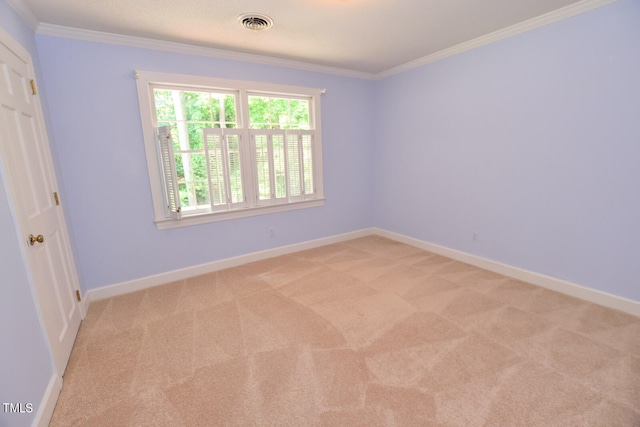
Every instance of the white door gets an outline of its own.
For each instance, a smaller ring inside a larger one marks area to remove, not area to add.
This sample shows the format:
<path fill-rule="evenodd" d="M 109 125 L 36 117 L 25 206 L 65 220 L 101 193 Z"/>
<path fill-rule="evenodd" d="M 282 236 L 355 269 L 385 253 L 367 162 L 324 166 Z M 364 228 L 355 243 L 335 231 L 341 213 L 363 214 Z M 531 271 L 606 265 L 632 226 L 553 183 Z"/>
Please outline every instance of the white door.
<path fill-rule="evenodd" d="M 81 320 L 81 314 L 76 292 L 79 288 L 62 209 L 56 199 L 57 186 L 38 96 L 33 94 L 31 82 L 34 74 L 29 54 L 3 31 L 0 34 L 0 157 L 5 170 L 11 197 L 25 246 L 30 272 L 58 375 L 63 375 Z"/>

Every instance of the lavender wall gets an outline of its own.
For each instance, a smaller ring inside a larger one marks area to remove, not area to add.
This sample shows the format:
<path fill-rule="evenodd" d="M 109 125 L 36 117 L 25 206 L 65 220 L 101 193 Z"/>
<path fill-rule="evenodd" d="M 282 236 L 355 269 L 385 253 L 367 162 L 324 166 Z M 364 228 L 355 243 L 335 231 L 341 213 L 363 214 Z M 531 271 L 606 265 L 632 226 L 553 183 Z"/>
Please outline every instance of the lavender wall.
<path fill-rule="evenodd" d="M 44 333 L 40 321 L 26 265 L 13 216 L 10 207 L 10 196 L 6 189 L 3 162 L 0 158 L 0 403 L 32 403 L 33 413 L 5 413 L 0 406 L 0 425 L 8 427 L 27 426 L 31 425 L 42 400 L 47 386 L 53 374 L 53 365 Z M 8 5 L 4 0 L 0 0 L 0 27 L 30 52 L 33 58 L 37 61 L 37 55 L 33 34 Z"/>
<path fill-rule="evenodd" d="M 66 213 L 74 239 L 82 286 L 87 290 L 253 252 L 356 230 L 373 226 L 372 188 L 370 181 L 374 142 L 372 126 L 374 83 L 365 80 L 216 59 L 46 36 L 36 36 L 51 113 L 53 133 L 60 166 L 60 176 L 66 190 Z M 161 231 L 155 228 L 134 74 L 135 69 L 268 82 L 328 89 L 322 100 L 324 177 L 326 204 L 322 207 Z M 274 228 L 277 237 L 269 238 L 269 228 Z"/>
<path fill-rule="evenodd" d="M 596 10 L 376 82 L 217 59 L 44 36 L 37 36 L 62 184 L 66 191 L 64 200 L 83 286 L 86 290 L 234 256 L 373 226 L 379 227 L 639 301 L 640 293 L 632 284 L 637 274 L 639 205 L 634 195 L 639 176 L 634 161 L 638 154 L 639 50 L 638 1 L 621 0 Z M 326 207 L 162 231 L 154 226 L 134 78 L 134 68 L 327 88 L 323 101 Z M 267 237 L 271 226 L 276 230 L 276 238 Z M 470 239 L 473 232 L 479 233 L 479 242 Z"/>
<path fill-rule="evenodd" d="M 377 84 L 376 225 L 405 235 L 640 301 L 640 250 L 640 163 L 640 1 L 620 0 L 605 7 L 385 79 Z M 479 233 L 479 241 L 472 242 L 473 232 Z"/>
<path fill-rule="evenodd" d="M 210 261 L 376 225 L 397 232 L 639 301 L 640 239 L 638 188 L 640 181 L 640 49 L 640 3 L 635 0 L 621 0 L 585 14 L 374 83 L 360 80 L 235 62 L 34 35 L 5 1 L 0 0 L 0 27 L 31 52 L 38 78 L 68 221 L 84 290 Z M 328 88 L 323 100 L 325 189 L 328 200 L 325 207 L 165 231 L 154 228 L 133 72 L 134 68 Z M 53 370 L 3 182 L 0 175 L 0 264 L 2 297 L 0 301 L 0 401 L 40 403 Z M 36 413 L 11 416 L 0 413 L 0 424 L 8 426 L 30 425 Z M 479 232 L 480 241 L 472 242 L 471 233 Z M 274 227 L 278 236 L 268 239 L 270 228 Z M 110 181 L 105 178 L 115 168 L 116 174 Z"/>

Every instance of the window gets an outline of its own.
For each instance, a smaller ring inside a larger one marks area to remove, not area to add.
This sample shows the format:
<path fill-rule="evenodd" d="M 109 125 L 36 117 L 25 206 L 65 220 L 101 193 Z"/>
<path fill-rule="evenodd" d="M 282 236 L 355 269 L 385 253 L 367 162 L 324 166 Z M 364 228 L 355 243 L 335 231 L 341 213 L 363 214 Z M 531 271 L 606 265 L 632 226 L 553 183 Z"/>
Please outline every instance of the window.
<path fill-rule="evenodd" d="M 136 75 L 145 143 L 156 221 L 160 229 L 323 205 L 321 133 L 320 128 L 320 90 L 316 89 L 138 71 Z"/>

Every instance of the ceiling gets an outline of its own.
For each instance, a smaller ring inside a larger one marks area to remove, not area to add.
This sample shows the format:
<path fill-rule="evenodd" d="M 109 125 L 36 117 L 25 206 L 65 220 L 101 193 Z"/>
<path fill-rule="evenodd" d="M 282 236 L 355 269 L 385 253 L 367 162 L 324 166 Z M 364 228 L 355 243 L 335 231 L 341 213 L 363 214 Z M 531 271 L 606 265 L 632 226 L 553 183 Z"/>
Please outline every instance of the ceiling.
<path fill-rule="evenodd" d="M 359 72 L 377 74 L 517 24 L 563 8 L 567 9 L 592 0 L 439 0 L 107 0 L 10 0 L 11 4 L 21 3 L 35 17 L 36 23 L 53 25 L 161 40 L 298 61 Z M 251 31 L 239 25 L 238 16 L 250 12 L 268 15 L 275 22 L 271 30 Z"/>

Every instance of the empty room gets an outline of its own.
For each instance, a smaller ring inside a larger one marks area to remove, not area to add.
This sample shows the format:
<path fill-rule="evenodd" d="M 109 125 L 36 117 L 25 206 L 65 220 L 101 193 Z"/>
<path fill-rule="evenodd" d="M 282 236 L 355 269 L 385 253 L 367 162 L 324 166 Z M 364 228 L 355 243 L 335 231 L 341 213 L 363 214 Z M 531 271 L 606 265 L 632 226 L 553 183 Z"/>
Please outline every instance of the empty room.
<path fill-rule="evenodd" d="M 160 2 L 44 0 L 0 0 L 0 426 L 640 426 L 640 0 L 449 1 L 444 0 L 172 1 Z"/>

